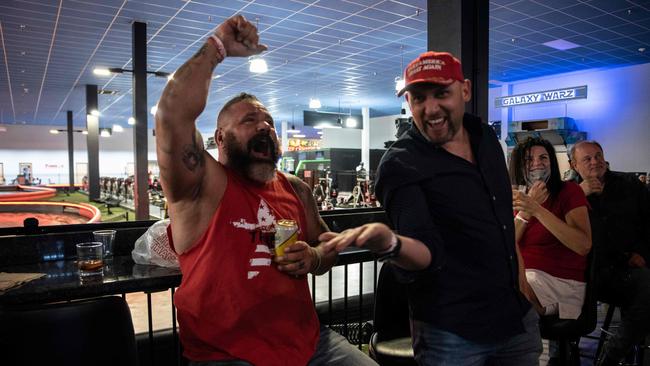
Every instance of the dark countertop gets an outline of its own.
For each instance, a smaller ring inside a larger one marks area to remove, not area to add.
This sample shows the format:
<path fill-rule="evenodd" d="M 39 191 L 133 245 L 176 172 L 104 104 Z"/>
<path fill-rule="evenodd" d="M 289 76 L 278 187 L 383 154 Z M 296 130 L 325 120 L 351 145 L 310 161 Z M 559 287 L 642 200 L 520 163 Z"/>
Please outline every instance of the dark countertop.
<path fill-rule="evenodd" d="M 104 263 L 103 275 L 94 276 L 90 279 L 80 279 L 77 267 L 76 260 L 70 260 L 48 261 L 39 263 L 0 267 L 0 272 L 25 273 L 45 273 L 46 276 L 10 290 L 0 296 L 0 306 L 7 306 L 60 301 L 135 292 L 153 292 L 179 286 L 181 281 L 181 274 L 180 269 L 135 264 L 130 255 L 126 256 L 116 256 Z"/>

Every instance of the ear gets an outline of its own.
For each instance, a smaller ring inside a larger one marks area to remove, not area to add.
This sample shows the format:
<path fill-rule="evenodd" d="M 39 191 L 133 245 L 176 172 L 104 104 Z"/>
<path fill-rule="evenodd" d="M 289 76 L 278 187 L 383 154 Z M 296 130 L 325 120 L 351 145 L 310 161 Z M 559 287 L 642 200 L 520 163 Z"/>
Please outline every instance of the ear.
<path fill-rule="evenodd" d="M 470 101 L 472 96 L 471 87 L 471 82 L 469 79 L 465 79 L 462 84 L 461 89 L 462 87 L 462 93 L 463 101 L 466 103 Z"/>
<path fill-rule="evenodd" d="M 215 141 L 218 146 L 221 146 L 223 142 L 224 137 L 222 128 L 219 128 L 219 127 L 215 130 L 214 137 Z"/>

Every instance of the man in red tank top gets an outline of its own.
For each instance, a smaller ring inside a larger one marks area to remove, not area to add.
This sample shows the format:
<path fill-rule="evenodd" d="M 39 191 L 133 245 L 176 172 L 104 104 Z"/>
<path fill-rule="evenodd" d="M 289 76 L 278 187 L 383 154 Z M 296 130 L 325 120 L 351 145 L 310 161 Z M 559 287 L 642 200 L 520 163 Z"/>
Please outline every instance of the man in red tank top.
<path fill-rule="evenodd" d="M 205 107 L 213 71 L 226 57 L 247 57 L 265 51 L 267 47 L 259 43 L 257 29 L 242 16 L 238 15 L 225 21 L 206 41 L 197 53 L 175 72 L 162 94 L 156 115 L 156 146 L 161 180 L 168 203 L 171 221 L 168 231 L 172 248 L 178 253 L 183 279 L 174 299 L 177 309 L 184 354 L 194 365 L 328 365 L 376 365 L 373 361 L 332 331 L 319 325 L 307 284 L 306 273 L 323 274 L 331 268 L 336 260 L 336 252 L 325 254 L 318 244 L 318 235 L 329 230 L 320 217 L 309 187 L 298 178 L 276 171 L 276 164 L 281 154 L 272 118 L 262 103 L 253 95 L 243 93 L 225 103 L 217 118 L 217 129 L 214 135 L 218 148 L 218 161 L 206 152 L 195 122 Z M 293 220 L 299 227 L 298 240 L 280 256 L 273 256 L 268 233 L 283 219 Z"/>

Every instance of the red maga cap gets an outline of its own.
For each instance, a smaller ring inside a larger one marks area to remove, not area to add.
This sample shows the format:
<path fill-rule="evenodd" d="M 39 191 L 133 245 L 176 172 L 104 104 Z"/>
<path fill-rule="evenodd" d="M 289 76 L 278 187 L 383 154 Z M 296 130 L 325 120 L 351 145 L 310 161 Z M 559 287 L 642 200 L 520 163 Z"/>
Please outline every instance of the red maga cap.
<path fill-rule="evenodd" d="M 405 87 L 398 92 L 396 96 L 401 96 L 412 86 L 419 83 L 431 83 L 436 84 L 449 85 L 456 81 L 464 81 L 462 66 L 459 60 L 449 53 L 445 52 L 439 52 L 429 51 L 422 54 L 412 61 L 406 68 L 404 72 Z"/>

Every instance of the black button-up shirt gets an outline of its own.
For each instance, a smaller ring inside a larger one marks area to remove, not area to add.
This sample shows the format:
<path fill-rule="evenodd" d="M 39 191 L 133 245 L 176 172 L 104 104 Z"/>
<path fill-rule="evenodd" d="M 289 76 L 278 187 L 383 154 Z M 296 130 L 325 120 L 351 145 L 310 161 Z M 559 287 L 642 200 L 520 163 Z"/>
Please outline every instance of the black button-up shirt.
<path fill-rule="evenodd" d="M 411 312 L 412 317 L 471 340 L 478 341 L 495 341 L 523 332 L 522 317 L 531 307 L 518 290 L 518 268 L 515 246 L 511 187 L 502 150 L 494 132 L 477 117 L 465 114 L 463 124 L 469 133 L 476 164 L 471 163 L 432 144 L 421 135 L 415 125 L 393 144 L 381 160 L 376 187 L 377 196 L 384 206 L 392 225 L 400 234 L 422 241 L 431 252 L 432 260 L 428 269 L 417 272 L 400 271 L 402 279 L 408 283 Z"/>
<path fill-rule="evenodd" d="M 646 263 L 650 263 L 650 194 L 647 189 L 634 174 L 612 171 L 608 170 L 604 177 L 604 188 L 602 194 L 592 194 L 587 197 L 592 209 L 592 219 L 596 220 L 594 224 L 599 225 L 604 235 L 594 249 L 598 251 L 597 256 L 597 267 L 610 267 L 620 269 L 628 269 L 629 253 L 636 253 L 644 257 Z"/>

